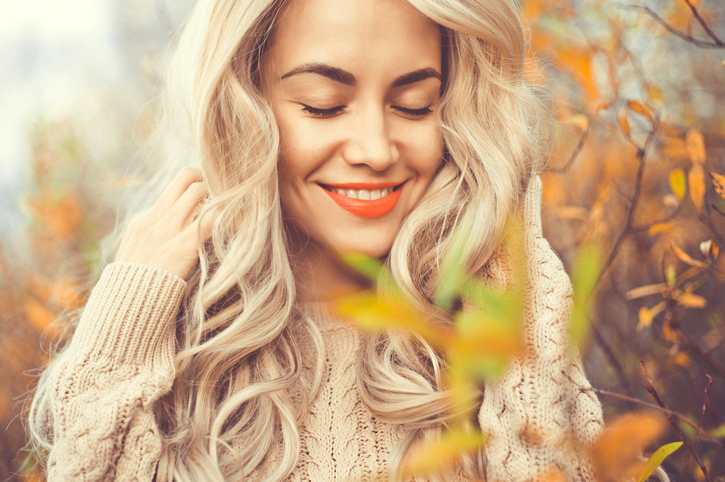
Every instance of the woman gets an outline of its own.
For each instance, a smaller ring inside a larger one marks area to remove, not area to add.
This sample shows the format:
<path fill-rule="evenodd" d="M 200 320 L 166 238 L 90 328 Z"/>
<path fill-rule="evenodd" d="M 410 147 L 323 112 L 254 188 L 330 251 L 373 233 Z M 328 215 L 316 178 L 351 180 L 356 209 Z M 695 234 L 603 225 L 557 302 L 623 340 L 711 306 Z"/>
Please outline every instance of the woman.
<path fill-rule="evenodd" d="M 367 480 L 396 477 L 416 442 L 438 433 L 447 418 L 448 401 L 437 352 L 411 335 L 367 339 L 336 319 L 325 306 L 338 292 L 359 290 L 362 282 L 337 261 L 337 254 L 353 251 L 384 259 L 404 292 L 422 309 L 430 309 L 440 260 L 459 221 L 474 226 L 465 249 L 469 271 L 497 285 L 511 282 L 510 263 L 500 237 L 506 217 L 516 209 L 524 223 L 529 285 L 525 354 L 513 361 L 502 381 L 486 386 L 477 420 L 489 440 L 479 457 L 465 458 L 441 480 L 529 480 L 557 470 L 574 480 L 592 480 L 591 469 L 583 453 L 601 428 L 601 409 L 595 397 L 581 393 L 562 372 L 585 386 L 579 361 L 570 358 L 565 335 L 571 285 L 558 258 L 541 235 L 538 176 L 548 128 L 543 106 L 524 76 L 524 38 L 516 7 L 511 1 L 359 0 L 200 0 L 185 29 L 169 77 L 174 122 L 188 114 L 194 148 L 187 164 L 201 167 L 182 171 L 151 209 L 132 221 L 113 263 L 107 266 L 93 292 L 70 344 L 44 374 L 30 416 L 36 443 L 47 450 L 50 480 Z"/>

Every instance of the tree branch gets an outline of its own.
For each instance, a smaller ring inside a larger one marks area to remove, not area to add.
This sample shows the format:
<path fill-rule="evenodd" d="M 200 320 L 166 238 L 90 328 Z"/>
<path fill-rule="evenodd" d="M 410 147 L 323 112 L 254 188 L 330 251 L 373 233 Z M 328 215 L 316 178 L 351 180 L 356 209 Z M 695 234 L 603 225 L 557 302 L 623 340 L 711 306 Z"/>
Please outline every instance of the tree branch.
<path fill-rule="evenodd" d="M 725 43 L 719 39 L 709 42 L 697 39 L 687 34 L 676 29 L 669 24 L 653 10 L 649 6 L 643 5 L 637 5 L 625 4 L 623 5 L 619 5 L 620 8 L 637 11 L 644 12 L 648 14 L 657 22 L 672 34 L 691 44 L 701 48 L 708 48 L 725 49 Z"/>
<path fill-rule="evenodd" d="M 647 384 L 644 386 L 657 403 L 663 410 L 670 424 L 685 445 L 694 457 L 700 468 L 705 478 L 708 482 L 712 482 L 709 474 L 707 470 L 694 447 L 691 444 L 677 423 L 674 421 L 672 412 L 668 410 L 656 391 L 650 378 L 645 365 L 643 361 L 640 361 L 640 365 L 646 379 Z M 698 427 L 698 434 L 700 429 Z"/>

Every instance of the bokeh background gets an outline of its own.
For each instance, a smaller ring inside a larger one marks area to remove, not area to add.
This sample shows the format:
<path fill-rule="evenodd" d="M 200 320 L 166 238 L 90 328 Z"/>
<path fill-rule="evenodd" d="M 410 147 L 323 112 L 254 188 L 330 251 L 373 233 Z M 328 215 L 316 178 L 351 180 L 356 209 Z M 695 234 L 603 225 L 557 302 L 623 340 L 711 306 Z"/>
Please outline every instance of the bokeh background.
<path fill-rule="evenodd" d="M 702 433 L 683 423 L 665 433 L 650 449 L 685 438 L 694 450 L 682 447 L 663 464 L 675 481 L 725 479 L 725 264 L 719 252 L 725 244 L 725 176 L 725 138 L 725 3 L 720 0 L 622 0 L 523 0 L 531 53 L 542 68 L 530 70 L 533 80 L 548 85 L 557 112 L 556 149 L 544 174 L 544 233 L 570 269 L 582 243 L 597 242 L 605 254 L 591 321 L 590 338 L 582 353 L 587 374 L 600 393 L 607 419 L 644 408 L 637 400 L 658 404 L 646 388 L 640 361 L 644 363 L 661 402 L 703 428 Z M 143 153 L 157 122 L 163 65 L 194 0 L 26 0 L 22 2 L 1 1 L 0 16 L 0 480 L 43 480 L 26 445 L 23 421 L 28 395 L 51 347 L 64 337 L 54 320 L 83 306 L 98 269 L 98 242 L 113 228 L 123 189 L 137 182 L 155 168 Z"/>

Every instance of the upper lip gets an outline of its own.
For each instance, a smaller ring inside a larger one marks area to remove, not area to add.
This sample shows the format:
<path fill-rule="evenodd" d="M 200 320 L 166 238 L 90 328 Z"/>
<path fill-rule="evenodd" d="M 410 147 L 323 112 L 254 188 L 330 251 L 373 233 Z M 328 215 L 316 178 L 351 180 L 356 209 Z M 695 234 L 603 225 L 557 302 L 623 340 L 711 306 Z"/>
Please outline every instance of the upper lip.
<path fill-rule="evenodd" d="M 337 184 L 323 183 L 318 183 L 322 186 L 328 188 L 351 189 L 359 189 L 372 190 L 398 186 L 402 184 L 407 181 L 401 181 L 397 182 L 377 182 L 373 183 L 361 182 L 335 183 Z"/>

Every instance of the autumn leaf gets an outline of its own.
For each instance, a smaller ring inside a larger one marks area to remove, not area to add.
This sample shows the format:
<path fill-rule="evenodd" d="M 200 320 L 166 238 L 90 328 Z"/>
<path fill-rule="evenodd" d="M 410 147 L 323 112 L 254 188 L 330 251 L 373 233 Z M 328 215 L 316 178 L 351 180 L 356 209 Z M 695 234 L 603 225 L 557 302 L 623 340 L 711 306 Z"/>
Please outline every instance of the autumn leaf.
<path fill-rule="evenodd" d="M 642 471 L 638 477 L 636 482 L 646 482 L 647 480 L 652 474 L 663 462 L 667 457 L 673 453 L 683 445 L 683 442 L 674 442 L 661 447 L 650 457 Z"/>
<path fill-rule="evenodd" d="M 664 432 L 665 422 L 662 416 L 648 412 L 627 413 L 608 424 L 592 450 L 592 461 L 595 468 L 596 479 L 600 481 L 607 481 L 631 478 L 642 473 L 644 464 L 639 456 L 640 452 L 655 440 Z"/>
<path fill-rule="evenodd" d="M 720 174 L 715 172 L 709 172 L 710 176 L 712 179 L 714 188 L 716 192 L 721 198 L 725 199 L 725 175 Z"/>
<path fill-rule="evenodd" d="M 412 456 L 406 465 L 406 471 L 409 475 L 414 474 L 439 472 L 454 463 L 461 453 L 474 452 L 484 445 L 485 439 L 483 435 L 477 432 L 467 431 L 460 429 L 456 429 L 443 434 L 439 440 L 428 444 Z"/>
<path fill-rule="evenodd" d="M 669 176 L 669 182 L 670 188 L 672 192 L 680 202 L 685 198 L 687 187 L 687 183 L 685 173 L 683 169 L 678 166 L 670 171 Z"/>
<path fill-rule="evenodd" d="M 703 207 L 705 191 L 705 173 L 701 164 L 694 164 L 688 173 L 688 185 L 691 198 L 699 211 L 701 211 Z"/>
<path fill-rule="evenodd" d="M 667 285 L 663 283 L 654 284 L 646 285 L 635 288 L 628 291 L 625 296 L 628 301 L 652 295 L 657 294 L 661 294 L 667 289 Z"/>
<path fill-rule="evenodd" d="M 629 140 L 631 132 L 629 123 L 628 119 L 627 110 L 623 109 L 618 115 L 618 123 L 621 131 L 625 137 Z"/>
<path fill-rule="evenodd" d="M 666 303 L 667 302 L 663 301 L 650 308 L 642 307 L 639 311 L 639 322 L 637 327 L 637 331 L 640 331 L 646 327 L 650 327 L 655 317 L 666 308 Z"/>
<path fill-rule="evenodd" d="M 693 164 L 699 165 L 704 163 L 706 159 L 706 154 L 704 138 L 701 132 L 696 129 L 691 129 L 687 132 L 686 139 L 686 148 L 690 159 Z"/>
<path fill-rule="evenodd" d="M 652 115 L 649 110 L 649 109 L 639 102 L 631 100 L 626 102 L 627 107 L 634 112 L 645 117 L 649 120 L 650 124 L 654 124 L 654 120 Z"/>
<path fill-rule="evenodd" d="M 709 266 L 707 263 L 694 259 L 683 250 L 675 245 L 674 243 L 670 243 L 673 251 L 678 258 L 683 262 L 693 267 L 706 268 Z"/>
<path fill-rule="evenodd" d="M 653 225 L 649 228 L 647 232 L 649 236 L 655 236 L 658 234 L 663 233 L 672 232 L 676 229 L 674 224 L 670 222 L 665 222 L 663 223 L 657 223 Z"/>
<path fill-rule="evenodd" d="M 690 293 L 685 292 L 677 296 L 676 300 L 678 304 L 687 308 L 703 308 L 707 306 L 707 300 L 701 296 Z"/>

